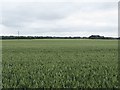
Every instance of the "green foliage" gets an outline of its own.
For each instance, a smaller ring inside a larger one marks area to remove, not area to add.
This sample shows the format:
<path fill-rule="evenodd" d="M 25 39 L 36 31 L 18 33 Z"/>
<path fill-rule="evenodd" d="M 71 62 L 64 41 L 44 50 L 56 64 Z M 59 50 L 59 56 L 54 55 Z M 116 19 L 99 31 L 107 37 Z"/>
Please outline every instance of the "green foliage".
<path fill-rule="evenodd" d="M 50 40 L 46 40 L 48 39 L 44 40 L 7 40 L 3 41 L 3 62 L 2 60 L 3 66 L 3 87 L 6 88 L 18 88 L 23 87 L 28 88 L 41 88 L 43 87 L 48 88 L 52 87 L 53 88 L 84 88 L 117 88 L 118 86 L 117 76 L 118 72 L 117 65 L 118 67 L 118 55 L 117 40 L 76 40 L 78 39 L 72 40 L 62 40 L 58 39 Z"/>

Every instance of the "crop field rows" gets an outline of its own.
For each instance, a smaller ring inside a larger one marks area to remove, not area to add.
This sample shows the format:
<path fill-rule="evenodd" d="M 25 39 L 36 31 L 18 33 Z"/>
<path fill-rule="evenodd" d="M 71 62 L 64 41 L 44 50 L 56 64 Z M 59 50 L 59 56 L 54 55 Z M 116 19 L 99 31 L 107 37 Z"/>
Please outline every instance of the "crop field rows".
<path fill-rule="evenodd" d="M 117 88 L 118 86 L 118 79 L 117 81 L 118 73 L 118 41 L 116 40 L 84 40 L 74 39 L 76 40 L 68 39 L 44 39 L 40 40 L 3 40 L 2 43 L 3 43 L 2 60 L 3 72 L 2 70 L 3 79 L 2 84 L 3 82 L 3 88 L 19 88 L 23 87 L 30 88 L 44 88 L 42 87 L 48 88 L 52 87 L 53 88 Z"/>

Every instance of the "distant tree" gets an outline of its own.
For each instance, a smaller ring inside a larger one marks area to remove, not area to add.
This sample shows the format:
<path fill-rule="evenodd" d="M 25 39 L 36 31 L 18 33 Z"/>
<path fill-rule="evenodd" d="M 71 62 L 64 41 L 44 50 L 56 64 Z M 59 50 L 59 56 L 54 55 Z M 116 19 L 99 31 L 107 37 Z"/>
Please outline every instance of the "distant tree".
<path fill-rule="evenodd" d="M 89 36 L 89 39 L 104 39 L 104 36 L 96 35 L 93 35 Z"/>

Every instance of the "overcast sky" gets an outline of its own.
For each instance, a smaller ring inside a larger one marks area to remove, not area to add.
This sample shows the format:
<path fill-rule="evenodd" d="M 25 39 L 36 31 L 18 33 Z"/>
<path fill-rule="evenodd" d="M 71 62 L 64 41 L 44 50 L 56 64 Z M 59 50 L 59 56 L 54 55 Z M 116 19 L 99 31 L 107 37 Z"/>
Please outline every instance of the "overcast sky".
<path fill-rule="evenodd" d="M 20 35 L 25 35 L 30 36 L 28 35 L 41 36 L 87 36 L 95 34 L 96 35 L 100 35 L 116 37 L 118 36 L 118 2 L 114 0 L 105 1 L 97 2 L 94 1 L 90 2 L 90 0 L 85 0 L 85 2 L 79 2 L 75 0 L 57 2 L 59 1 L 51 0 L 51 2 L 47 0 L 44 1 L 44 2 L 30 0 L 29 2 L 24 0 L 25 1 L 21 0 L 19 1 L 11 0 L 11 2 L 7 0 L 3 1 L 5 2 L 2 2 L 2 14 L 0 14 L 2 21 L 0 24 L 0 27 L 2 31 L 2 33 L 0 33 L 0 35 L 17 35 L 18 29 L 20 33 Z"/>

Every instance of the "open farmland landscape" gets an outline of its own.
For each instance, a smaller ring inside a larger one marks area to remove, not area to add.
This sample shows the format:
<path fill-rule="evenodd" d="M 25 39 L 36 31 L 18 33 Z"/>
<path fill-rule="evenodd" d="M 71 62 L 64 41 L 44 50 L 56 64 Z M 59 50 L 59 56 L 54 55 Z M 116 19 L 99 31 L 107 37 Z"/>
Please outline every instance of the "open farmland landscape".
<path fill-rule="evenodd" d="M 116 40 L 97 40 L 71 39 L 43 39 L 39 40 L 35 39 L 37 40 L 4 40 L 2 41 L 3 45 L 2 60 L 3 69 L 2 73 L 3 79 L 3 88 L 19 88 L 23 87 L 30 88 L 51 88 L 49 87 L 56 88 L 108 88 L 113 88 L 118 87 L 118 83 L 117 79 L 118 71 L 117 66 L 118 68 L 118 41 Z"/>

